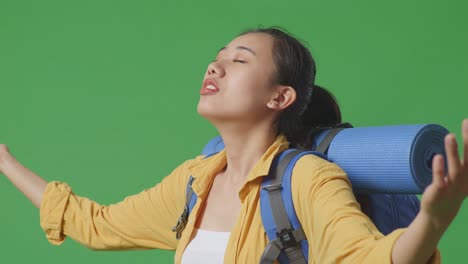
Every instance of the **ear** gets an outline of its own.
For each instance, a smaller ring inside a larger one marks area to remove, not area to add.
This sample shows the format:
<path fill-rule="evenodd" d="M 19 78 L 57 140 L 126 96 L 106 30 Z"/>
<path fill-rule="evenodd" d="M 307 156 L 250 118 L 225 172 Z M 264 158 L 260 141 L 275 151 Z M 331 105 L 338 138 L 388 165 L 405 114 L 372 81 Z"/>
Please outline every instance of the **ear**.
<path fill-rule="evenodd" d="M 267 104 L 267 107 L 270 109 L 279 111 L 284 109 L 291 105 L 291 104 L 295 102 L 296 98 L 296 91 L 290 86 L 278 86 L 273 96 Z"/>

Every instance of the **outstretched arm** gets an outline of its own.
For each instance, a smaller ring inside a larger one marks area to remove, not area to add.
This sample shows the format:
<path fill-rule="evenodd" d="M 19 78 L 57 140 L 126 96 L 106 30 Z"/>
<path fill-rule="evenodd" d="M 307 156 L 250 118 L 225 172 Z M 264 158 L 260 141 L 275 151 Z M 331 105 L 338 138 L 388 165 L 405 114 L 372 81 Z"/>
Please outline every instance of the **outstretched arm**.
<path fill-rule="evenodd" d="M 61 244 L 67 236 L 92 249 L 105 250 L 139 249 L 150 248 L 175 249 L 178 242 L 171 228 L 176 222 L 185 203 L 185 186 L 189 176 L 187 168 L 192 161 L 190 160 L 181 165 L 156 185 L 137 194 L 127 197 L 121 202 L 107 206 L 99 204 L 86 198 L 75 195 L 67 184 L 55 181 L 49 183 L 25 167 L 11 155 L 5 145 L 0 145 L 0 172 L 6 175 L 18 189 L 24 193 L 40 210 L 41 226 L 50 242 L 56 245 Z"/>
<path fill-rule="evenodd" d="M 428 260 L 433 253 L 439 241 L 446 230 L 457 214 L 464 200 L 468 195 L 468 118 L 462 123 L 463 145 L 463 160 L 459 157 L 457 144 L 455 136 L 452 134 L 447 135 L 445 139 L 445 146 L 447 155 L 448 171 L 446 176 L 444 169 L 445 166 L 443 157 L 440 155 L 435 156 L 433 160 L 433 183 L 427 187 L 423 194 L 420 212 L 404 234 L 395 243 L 392 254 L 393 263 L 423 263 Z"/>

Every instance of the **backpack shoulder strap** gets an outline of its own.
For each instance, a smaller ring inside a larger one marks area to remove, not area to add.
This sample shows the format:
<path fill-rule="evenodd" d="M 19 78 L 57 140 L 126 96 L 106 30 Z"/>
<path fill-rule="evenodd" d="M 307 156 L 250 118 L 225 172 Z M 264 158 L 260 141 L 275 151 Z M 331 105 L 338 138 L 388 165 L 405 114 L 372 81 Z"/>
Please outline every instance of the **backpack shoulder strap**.
<path fill-rule="evenodd" d="M 326 154 L 331 143 L 337 134 L 343 130 L 347 128 L 352 128 L 353 126 L 349 123 L 341 123 L 336 126 L 336 127 L 329 129 L 325 136 L 314 149 L 316 151 Z M 323 129 L 326 130 L 328 129 Z"/>
<path fill-rule="evenodd" d="M 194 205 L 196 201 L 196 195 L 194 195 L 194 192 L 192 188 L 192 184 L 195 177 L 191 176 L 190 177 L 186 187 L 186 202 L 184 208 L 184 209 L 181 215 L 178 219 L 177 223 L 172 229 L 173 232 L 176 232 L 176 239 L 179 240 L 181 236 L 183 230 L 184 230 L 187 223 L 190 212 Z M 191 207 L 190 205 L 192 201 L 193 199 L 193 203 Z"/>
<path fill-rule="evenodd" d="M 306 264 L 308 259 L 308 243 L 294 209 L 291 190 L 291 181 L 292 171 L 297 161 L 303 156 L 308 154 L 312 154 L 324 157 L 321 153 L 294 149 L 288 149 L 279 155 L 273 162 L 268 176 L 264 179 L 260 193 L 260 205 L 263 224 L 270 242 L 267 246 L 262 255 L 260 262 L 261 264 L 272 263 L 277 260 L 283 263 Z"/>
<path fill-rule="evenodd" d="M 190 176 L 186 187 L 186 200 L 185 204 L 184 209 L 181 215 L 178 219 L 177 223 L 172 229 L 173 232 L 176 232 L 176 239 L 179 240 L 181 236 L 183 230 L 185 229 L 190 213 L 195 205 L 197 200 L 197 196 L 195 192 L 194 192 L 192 188 L 192 184 L 195 179 L 193 176 Z M 218 153 L 219 152 L 214 152 L 205 156 L 204 159 L 208 158 Z"/>

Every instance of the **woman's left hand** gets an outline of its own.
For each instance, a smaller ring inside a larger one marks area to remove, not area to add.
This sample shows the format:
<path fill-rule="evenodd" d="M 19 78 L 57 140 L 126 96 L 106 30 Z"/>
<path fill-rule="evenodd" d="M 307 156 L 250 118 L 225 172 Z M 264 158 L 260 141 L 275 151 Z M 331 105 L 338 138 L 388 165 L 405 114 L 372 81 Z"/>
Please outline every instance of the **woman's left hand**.
<path fill-rule="evenodd" d="M 455 134 L 450 134 L 445 137 L 445 146 L 447 158 L 447 176 L 445 172 L 445 166 L 443 157 L 439 154 L 434 157 L 432 166 L 433 174 L 433 181 L 426 189 L 423 194 L 421 204 L 421 212 L 427 214 L 437 228 L 446 229 L 456 216 L 464 200 L 468 195 L 468 119 L 465 119 L 462 124 L 463 145 L 463 160 L 459 157 L 457 144 Z"/>

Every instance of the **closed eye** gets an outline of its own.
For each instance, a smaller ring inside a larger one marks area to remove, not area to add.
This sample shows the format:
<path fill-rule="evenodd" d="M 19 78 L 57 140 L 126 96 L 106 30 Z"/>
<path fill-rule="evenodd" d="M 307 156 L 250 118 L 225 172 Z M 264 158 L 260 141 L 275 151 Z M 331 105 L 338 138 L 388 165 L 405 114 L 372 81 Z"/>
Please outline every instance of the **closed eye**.
<path fill-rule="evenodd" d="M 233 62 L 246 63 L 246 61 L 242 60 L 235 59 L 234 61 L 233 59 Z"/>

